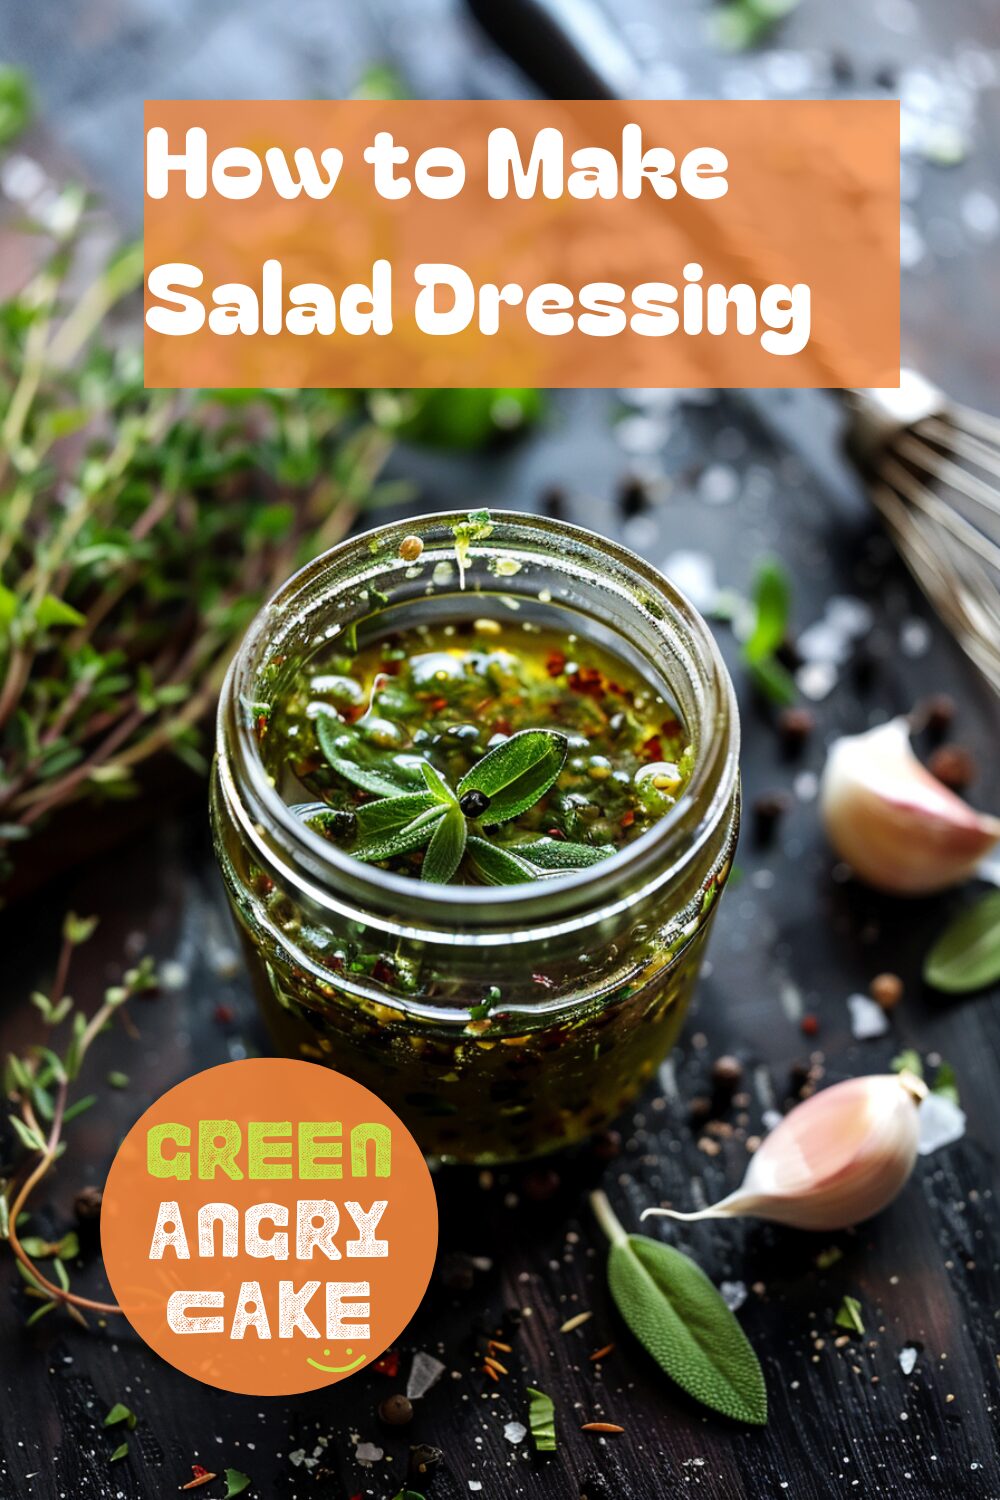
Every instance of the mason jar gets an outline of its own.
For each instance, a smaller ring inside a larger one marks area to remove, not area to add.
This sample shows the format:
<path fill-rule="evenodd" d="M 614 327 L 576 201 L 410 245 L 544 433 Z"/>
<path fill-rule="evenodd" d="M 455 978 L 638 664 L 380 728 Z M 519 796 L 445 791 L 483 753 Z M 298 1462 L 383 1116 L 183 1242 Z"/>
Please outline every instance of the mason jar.
<path fill-rule="evenodd" d="M 456 529 L 465 517 L 439 513 L 353 537 L 310 563 L 286 583 L 256 617 L 229 672 L 220 700 L 211 800 L 215 846 L 259 1001 L 277 1048 L 286 1055 L 328 1065 L 368 1086 L 402 1118 L 426 1152 L 448 1160 L 487 1164 L 538 1155 L 576 1142 L 612 1123 L 643 1089 L 677 1038 L 732 859 L 739 819 L 738 722 L 732 685 L 707 625 L 688 600 L 650 565 L 618 544 L 552 519 L 496 511 L 456 556 Z M 606 860 L 570 873 L 506 887 L 431 884 L 356 860 L 309 828 L 282 800 L 262 756 L 260 731 L 302 667 L 347 634 L 361 643 L 420 623 L 508 617 L 511 610 L 542 625 L 576 632 L 613 651 L 675 706 L 693 746 L 691 779 L 666 815 Z"/>

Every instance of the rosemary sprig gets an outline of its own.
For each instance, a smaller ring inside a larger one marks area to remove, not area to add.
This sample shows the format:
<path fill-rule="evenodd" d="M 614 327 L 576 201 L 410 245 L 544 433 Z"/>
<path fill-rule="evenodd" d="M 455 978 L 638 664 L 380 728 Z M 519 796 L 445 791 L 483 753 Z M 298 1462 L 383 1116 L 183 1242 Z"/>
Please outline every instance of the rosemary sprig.
<path fill-rule="evenodd" d="M 61 1055 L 48 1045 L 36 1044 L 26 1056 L 9 1055 L 4 1078 L 11 1127 L 29 1154 L 9 1179 L 0 1182 L 0 1239 L 7 1239 L 29 1294 L 41 1302 L 29 1321 L 34 1321 L 60 1304 L 86 1327 L 83 1309 L 105 1315 L 121 1312 L 117 1305 L 98 1301 L 72 1293 L 63 1262 L 78 1248 L 73 1235 L 53 1244 L 21 1238 L 20 1226 L 33 1192 L 64 1151 L 64 1126 L 96 1101 L 92 1095 L 70 1102 L 68 1094 L 92 1045 L 117 1011 L 132 998 L 156 987 L 152 961 L 146 958 L 125 973 L 120 984 L 107 988 L 102 1003 L 91 1017 L 76 1007 L 66 991 L 73 951 L 92 936 L 97 920 L 68 915 L 64 924 L 62 943 L 51 992 L 31 996 L 47 1028 L 68 1027 L 70 1037 Z M 52 1256 L 58 1283 L 49 1279 L 35 1263 L 38 1257 Z"/>

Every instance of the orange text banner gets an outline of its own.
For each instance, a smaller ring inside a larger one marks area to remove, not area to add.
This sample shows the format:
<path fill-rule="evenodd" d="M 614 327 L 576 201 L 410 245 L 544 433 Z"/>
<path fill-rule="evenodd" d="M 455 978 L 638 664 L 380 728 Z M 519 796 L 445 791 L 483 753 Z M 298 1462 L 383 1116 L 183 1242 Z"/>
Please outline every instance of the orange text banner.
<path fill-rule="evenodd" d="M 899 384 L 898 105 L 889 101 L 326 101 L 147 102 L 145 236 L 146 286 L 145 379 L 150 387 L 803 386 L 889 386 Z"/>

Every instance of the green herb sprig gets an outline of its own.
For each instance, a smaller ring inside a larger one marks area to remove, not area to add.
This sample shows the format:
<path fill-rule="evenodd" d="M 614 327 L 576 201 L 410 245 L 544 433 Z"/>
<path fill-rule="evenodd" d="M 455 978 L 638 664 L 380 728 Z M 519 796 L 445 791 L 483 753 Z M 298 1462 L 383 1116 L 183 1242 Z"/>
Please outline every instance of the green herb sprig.
<path fill-rule="evenodd" d="M 743 658 L 759 691 L 778 706 L 789 706 L 797 700 L 797 691 L 793 677 L 777 658 L 776 654 L 786 638 L 791 604 L 791 590 L 786 570 L 774 559 L 766 558 L 757 567 L 752 590 L 753 626 L 743 646 Z"/>
<path fill-rule="evenodd" d="M 359 806 L 354 813 L 357 839 L 349 852 L 360 861 L 379 863 L 425 847 L 420 879 L 441 884 L 450 882 L 465 861 L 477 879 L 489 885 L 518 884 L 594 864 L 612 851 L 548 837 L 504 847 L 491 842 L 484 830 L 513 821 L 534 805 L 555 783 L 566 759 L 568 740 L 556 730 L 521 730 L 482 756 L 453 789 L 427 760 L 405 770 L 392 762 L 376 766 L 359 764 L 347 755 L 342 722 L 330 712 L 316 720 L 317 739 L 330 767 L 345 780 L 376 798 Z M 317 831 L 336 823 L 337 813 L 310 803 L 296 811 Z M 415 778 L 422 780 L 423 790 L 413 789 Z"/>
<path fill-rule="evenodd" d="M 32 1324 L 61 1304 L 79 1322 L 86 1326 L 85 1310 L 104 1315 L 121 1312 L 119 1306 L 82 1297 L 71 1290 L 65 1263 L 80 1252 L 77 1237 L 73 1232 L 54 1244 L 21 1235 L 21 1226 L 33 1192 L 65 1149 L 64 1134 L 66 1124 L 97 1102 L 92 1094 L 70 1102 L 69 1094 L 90 1048 L 117 1011 L 131 999 L 157 987 L 151 960 L 145 959 L 126 971 L 120 983 L 106 989 L 102 1003 L 90 1018 L 66 994 L 73 951 L 90 938 L 97 924 L 94 918 L 81 919 L 70 913 L 64 924 L 62 945 L 51 992 L 31 996 L 50 1032 L 61 1026 L 68 1029 L 68 1040 L 61 1054 L 45 1043 L 33 1046 L 26 1056 L 9 1055 L 4 1073 L 4 1089 L 9 1105 L 9 1122 L 29 1155 L 9 1179 L 0 1181 L 0 1240 L 7 1241 L 15 1257 L 28 1297 L 40 1303 L 27 1321 Z M 50 1259 L 56 1281 L 52 1281 L 38 1268 L 38 1259 Z M 111 1410 L 106 1425 L 127 1419 Z"/>
<path fill-rule="evenodd" d="M 591 1206 L 610 1243 L 608 1278 L 611 1295 L 630 1329 L 671 1379 L 697 1401 L 733 1419 L 756 1426 L 767 1422 L 767 1393 L 759 1362 L 741 1327 L 716 1288 L 695 1263 L 673 1247 L 645 1236 L 626 1233 L 603 1191 L 591 1194 Z"/>

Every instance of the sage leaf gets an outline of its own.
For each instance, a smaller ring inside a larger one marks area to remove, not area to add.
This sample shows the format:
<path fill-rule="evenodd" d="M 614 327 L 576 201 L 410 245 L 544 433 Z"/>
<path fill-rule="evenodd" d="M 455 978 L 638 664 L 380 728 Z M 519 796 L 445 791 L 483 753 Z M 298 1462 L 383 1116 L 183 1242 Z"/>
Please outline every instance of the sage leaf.
<path fill-rule="evenodd" d="M 612 1242 L 608 1262 L 609 1289 L 626 1324 L 669 1377 L 695 1400 L 735 1420 L 761 1426 L 767 1421 L 767 1393 L 759 1361 L 735 1317 L 712 1282 L 691 1259 L 673 1247 L 645 1236 L 626 1234 L 602 1192 L 591 1195 L 594 1211 Z"/>
<path fill-rule="evenodd" d="M 589 845 L 546 837 L 538 840 L 517 844 L 515 850 L 517 855 L 544 870 L 570 870 L 584 868 L 600 863 L 614 853 L 614 848 L 606 846 Z"/>
<path fill-rule="evenodd" d="M 421 767 L 421 771 L 429 792 L 436 800 L 445 804 L 456 803 L 455 795 L 434 766 L 429 761 L 423 761 Z"/>
<path fill-rule="evenodd" d="M 507 848 L 492 844 L 484 839 L 470 835 L 466 844 L 466 854 L 474 873 L 485 884 L 499 886 L 529 882 L 538 878 L 537 872 L 529 863 Z"/>
<path fill-rule="evenodd" d="M 319 714 L 315 721 L 317 739 L 329 767 L 351 784 L 380 797 L 389 797 L 413 789 L 414 776 L 412 770 L 387 760 L 376 764 L 364 764 L 343 753 L 356 742 L 339 718 L 330 712 Z"/>
<path fill-rule="evenodd" d="M 417 792 L 397 795 L 362 805 L 355 810 L 357 833 L 364 842 L 377 837 L 386 837 L 403 829 L 422 813 L 440 805 L 430 794 Z"/>
<path fill-rule="evenodd" d="M 479 816 L 485 824 L 503 823 L 515 818 L 535 804 L 554 783 L 566 759 L 568 741 L 562 733 L 545 730 L 524 730 L 515 734 L 486 754 L 464 776 L 458 786 L 458 799 L 475 790 L 488 799 L 488 808 Z"/>
<path fill-rule="evenodd" d="M 467 822 L 456 802 L 453 800 L 437 823 L 429 843 L 421 871 L 421 878 L 425 881 L 446 884 L 451 880 L 461 862 L 465 850 L 467 838 Z"/>
<path fill-rule="evenodd" d="M 446 809 L 440 803 L 433 803 L 430 807 L 420 813 L 398 831 L 381 837 L 377 836 L 366 842 L 359 842 L 350 851 L 355 858 L 365 862 L 378 862 L 423 846 L 431 839 L 436 825 L 445 815 Z"/>
<path fill-rule="evenodd" d="M 964 993 L 979 989 L 1000 980 L 1000 890 L 994 890 L 961 914 L 944 932 L 931 949 L 925 961 L 923 976 L 927 983 L 944 993 Z"/>
<path fill-rule="evenodd" d="M 529 1424 L 535 1449 L 540 1452 L 555 1451 L 557 1446 L 554 1419 L 554 1403 L 548 1395 L 532 1387 L 527 1387 L 527 1393 L 530 1399 L 529 1410 Z"/>

